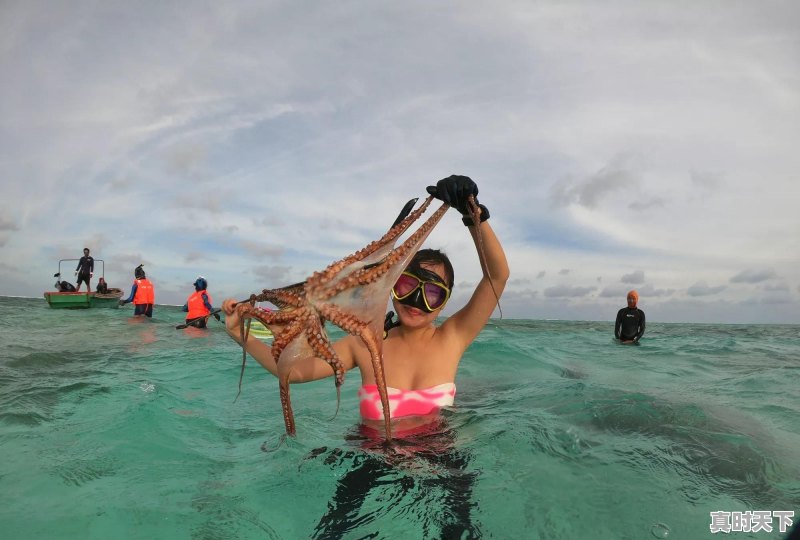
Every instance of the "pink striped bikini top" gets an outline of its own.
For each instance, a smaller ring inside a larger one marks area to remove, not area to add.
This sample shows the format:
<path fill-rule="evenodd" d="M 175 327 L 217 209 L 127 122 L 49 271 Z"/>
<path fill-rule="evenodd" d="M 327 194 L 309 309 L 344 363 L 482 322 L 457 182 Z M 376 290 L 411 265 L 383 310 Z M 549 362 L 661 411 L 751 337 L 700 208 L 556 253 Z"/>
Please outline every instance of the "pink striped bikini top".
<path fill-rule="evenodd" d="M 419 416 L 429 414 L 437 411 L 442 407 L 453 405 L 456 391 L 455 383 L 444 383 L 426 389 L 418 390 L 405 390 L 387 387 L 389 401 L 390 415 L 392 419 L 411 416 Z M 383 420 L 384 416 L 377 387 L 374 383 L 361 386 L 358 392 L 360 403 L 360 412 L 362 417 L 369 420 Z"/>

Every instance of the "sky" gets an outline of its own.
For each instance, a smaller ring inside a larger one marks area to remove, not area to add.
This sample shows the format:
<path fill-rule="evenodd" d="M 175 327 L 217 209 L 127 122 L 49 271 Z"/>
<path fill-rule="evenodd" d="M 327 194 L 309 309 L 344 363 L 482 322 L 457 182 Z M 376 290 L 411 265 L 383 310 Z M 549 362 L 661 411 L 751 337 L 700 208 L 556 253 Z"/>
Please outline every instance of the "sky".
<path fill-rule="evenodd" d="M 78 258 L 88 246 L 110 285 L 129 292 L 135 266 L 143 262 L 160 304 L 183 304 L 197 275 L 206 276 L 214 302 L 295 283 L 383 235 L 407 199 L 426 196 L 425 187 L 453 173 L 473 177 L 509 260 L 512 275 L 500 304 L 503 318 L 613 320 L 629 289 L 637 289 L 649 322 L 800 323 L 800 3 L 792 1 L 492 1 L 324 2 L 292 1 L 160 2 L 3 0 L 0 9 L 0 295 L 39 297 L 52 288 L 60 259 Z M 476 250 L 456 211 L 450 210 L 425 245 L 442 249 L 454 260 L 456 283 L 445 316 L 462 306 L 481 276 Z M 64 262 L 60 271 L 74 282 L 74 262 Z"/>

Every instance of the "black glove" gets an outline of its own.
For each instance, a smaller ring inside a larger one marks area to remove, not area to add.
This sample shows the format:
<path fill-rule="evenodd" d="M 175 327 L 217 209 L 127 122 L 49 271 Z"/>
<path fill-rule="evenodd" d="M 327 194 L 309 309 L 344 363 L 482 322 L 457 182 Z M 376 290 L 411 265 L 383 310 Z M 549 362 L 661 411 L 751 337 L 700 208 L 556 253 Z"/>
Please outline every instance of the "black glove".
<path fill-rule="evenodd" d="M 487 220 L 490 216 L 488 209 L 484 204 L 478 204 L 479 209 L 480 208 L 481 212 L 479 220 L 481 224 L 482 223 Z M 472 215 L 467 215 L 462 217 L 462 221 L 466 226 L 470 226 L 474 225 Z"/>
<path fill-rule="evenodd" d="M 473 180 L 467 176 L 455 175 L 451 175 L 450 177 L 440 180 L 436 186 L 427 186 L 428 193 L 448 204 L 462 214 L 462 220 L 465 225 L 469 226 L 473 225 L 473 221 L 470 215 L 470 207 L 468 202 L 468 198 L 471 194 L 482 211 L 480 221 L 482 222 L 489 218 L 489 211 L 484 205 L 478 204 L 477 197 L 479 189 Z"/>

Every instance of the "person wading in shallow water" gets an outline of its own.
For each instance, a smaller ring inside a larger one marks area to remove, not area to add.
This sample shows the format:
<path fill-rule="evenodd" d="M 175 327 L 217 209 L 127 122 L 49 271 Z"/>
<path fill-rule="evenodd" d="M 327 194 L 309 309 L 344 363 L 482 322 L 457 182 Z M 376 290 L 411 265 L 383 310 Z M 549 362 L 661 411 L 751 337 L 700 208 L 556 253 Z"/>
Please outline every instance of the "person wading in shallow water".
<path fill-rule="evenodd" d="M 383 346 L 385 378 L 388 389 L 394 437 L 393 445 L 387 450 L 383 444 L 383 416 L 369 352 L 358 337 L 346 336 L 332 345 L 346 370 L 358 367 L 361 375 L 361 387 L 358 394 L 362 421 L 356 433 L 347 438 L 360 440 L 360 446 L 370 451 L 339 480 L 335 495 L 314 533 L 314 538 L 340 538 L 354 527 L 364 525 L 358 514 L 362 504 L 372 489 L 397 476 L 396 464 L 399 456 L 406 455 L 426 460 L 443 474 L 432 479 L 418 480 L 421 488 L 444 493 L 446 510 L 437 516 L 436 526 L 446 538 L 478 537 L 479 533 L 470 518 L 471 492 L 476 473 L 466 471 L 468 456 L 454 446 L 455 433 L 447 425 L 439 409 L 454 404 L 456 373 L 463 354 L 488 321 L 508 280 L 509 269 L 504 251 L 489 222 L 489 210 L 482 204 L 479 224 L 469 218 L 468 195 L 478 196 L 478 187 L 469 177 L 450 176 L 429 187 L 429 193 L 457 209 L 475 242 L 476 228 L 480 228 L 486 262 L 483 273 L 468 302 L 440 325 L 435 324 L 451 294 L 454 282 L 454 271 L 449 259 L 438 250 L 420 250 L 394 285 L 391 295 L 399 323 L 388 328 Z M 332 376 L 331 367 L 319 357 L 296 361 L 290 379 L 291 383 L 308 382 Z M 246 350 L 267 370 L 277 376 L 277 366 L 268 345 L 250 335 Z M 235 341 L 242 343 L 234 299 L 223 301 L 227 331 Z M 404 482 L 415 483 L 413 476 L 405 476 Z"/>
<path fill-rule="evenodd" d="M 207 291 L 208 284 L 206 279 L 200 275 L 194 283 L 195 292 L 189 296 L 186 303 L 183 307 L 183 311 L 187 312 L 186 319 L 186 323 L 197 328 L 206 328 L 208 317 L 214 309 L 212 305 L 212 300 Z"/>
<path fill-rule="evenodd" d="M 624 344 L 638 343 L 645 331 L 645 313 L 637 307 L 639 296 L 636 290 L 631 290 L 627 295 L 627 307 L 619 310 L 616 318 L 615 327 L 615 338 Z"/>
<path fill-rule="evenodd" d="M 120 300 L 120 305 L 124 305 L 133 301 L 135 307 L 134 316 L 145 316 L 150 318 L 153 314 L 154 298 L 154 289 L 153 285 L 146 277 L 145 271 L 143 269 L 143 265 L 138 265 L 134 272 L 135 280 L 132 286 L 129 298 L 125 300 Z"/>

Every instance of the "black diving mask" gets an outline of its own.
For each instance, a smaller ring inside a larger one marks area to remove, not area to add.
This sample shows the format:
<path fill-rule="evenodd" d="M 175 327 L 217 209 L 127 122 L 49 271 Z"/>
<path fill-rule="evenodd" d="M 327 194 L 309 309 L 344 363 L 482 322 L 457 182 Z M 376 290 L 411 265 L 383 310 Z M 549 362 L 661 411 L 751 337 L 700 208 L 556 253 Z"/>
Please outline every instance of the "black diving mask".
<path fill-rule="evenodd" d="M 421 268 L 417 268 L 412 272 L 407 270 L 402 273 L 393 287 L 392 292 L 393 297 L 401 303 L 421 310 L 428 313 L 432 313 L 444 306 L 448 299 L 451 291 L 442 281 L 441 277 L 434 272 Z"/>

